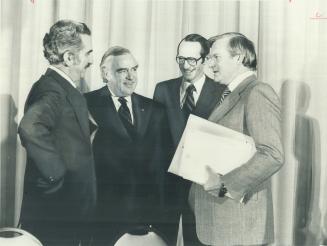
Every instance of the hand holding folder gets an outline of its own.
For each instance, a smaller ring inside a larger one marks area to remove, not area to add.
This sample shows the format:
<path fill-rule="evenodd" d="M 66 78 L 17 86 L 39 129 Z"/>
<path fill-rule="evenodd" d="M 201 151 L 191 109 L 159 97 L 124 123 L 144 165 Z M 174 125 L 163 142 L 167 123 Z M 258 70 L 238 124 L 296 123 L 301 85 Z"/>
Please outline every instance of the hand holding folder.
<path fill-rule="evenodd" d="M 207 165 L 218 174 L 223 175 L 245 163 L 253 156 L 256 151 L 255 145 L 253 139 L 248 136 L 215 123 L 209 121 L 193 115 L 190 115 L 187 124 L 168 171 L 189 180 L 202 185 L 207 181 L 208 177 Z"/>

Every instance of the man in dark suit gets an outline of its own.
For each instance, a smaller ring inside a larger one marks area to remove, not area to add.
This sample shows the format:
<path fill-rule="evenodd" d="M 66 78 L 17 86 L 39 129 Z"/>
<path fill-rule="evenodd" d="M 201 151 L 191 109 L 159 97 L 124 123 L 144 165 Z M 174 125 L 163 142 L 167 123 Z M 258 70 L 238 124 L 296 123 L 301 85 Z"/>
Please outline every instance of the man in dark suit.
<path fill-rule="evenodd" d="M 202 243 L 206 245 L 265 245 L 273 243 L 274 239 L 273 210 L 273 204 L 271 186 L 271 176 L 279 170 L 283 164 L 284 157 L 281 136 L 280 100 L 274 91 L 268 84 L 258 81 L 255 73 L 257 64 L 255 51 L 253 43 L 243 35 L 239 33 L 226 33 L 209 39 L 212 45 L 208 59 L 209 65 L 213 71 L 215 80 L 225 84 L 224 96 L 216 106 L 208 120 L 252 137 L 257 151 L 250 160 L 222 176 L 212 172 L 206 184 L 202 186 L 194 183 L 191 188 L 191 194 L 196 220 L 197 234 Z"/>
<path fill-rule="evenodd" d="M 178 46 L 176 60 L 179 66 L 182 76 L 174 79 L 158 83 L 154 93 L 154 100 L 163 104 L 167 112 L 171 136 L 173 140 L 173 144 L 170 156 L 172 156 L 178 144 L 184 130 L 189 114 L 191 113 L 200 117 L 207 119 L 217 103 L 223 91 L 223 86 L 215 82 L 204 74 L 204 68 L 205 58 L 209 52 L 209 45 L 206 39 L 200 35 L 196 34 L 190 34 L 181 40 Z M 188 205 L 188 196 L 191 183 L 176 176 L 167 174 L 166 183 L 166 192 L 169 198 L 168 205 L 171 215 L 170 237 L 176 242 L 179 218 L 182 213 L 183 229 L 183 236 L 185 245 L 197 245 L 198 241 L 195 230 L 195 223 L 193 214 Z"/>
<path fill-rule="evenodd" d="M 100 66 L 103 79 L 107 85 L 99 89 L 85 94 L 89 110 L 98 127 L 93 143 L 98 186 L 98 202 L 95 237 L 97 245 L 113 245 L 119 236 L 127 232 L 131 234 L 142 234 L 154 228 L 160 231 L 160 227 L 162 206 L 162 186 L 164 174 L 168 167 L 166 147 L 169 135 L 165 131 L 167 126 L 164 108 L 150 99 L 134 93 L 137 83 L 137 74 L 138 64 L 131 52 L 125 48 L 117 46 L 111 48 L 104 54 Z"/>
<path fill-rule="evenodd" d="M 86 222 L 91 215 L 96 201 L 96 186 L 94 164 L 90 140 L 87 105 L 83 95 L 75 88 L 82 78 L 87 68 L 92 64 L 91 32 L 85 24 L 67 20 L 61 20 L 54 24 L 43 39 L 44 55 L 51 65 L 46 72 L 33 86 L 28 96 L 25 106 L 25 113 L 20 123 L 18 131 L 23 145 L 27 153 L 27 162 L 25 176 L 22 210 L 20 219 L 22 228 L 30 232 L 40 239 L 43 245 L 79 245 L 83 236 L 85 236 Z"/>

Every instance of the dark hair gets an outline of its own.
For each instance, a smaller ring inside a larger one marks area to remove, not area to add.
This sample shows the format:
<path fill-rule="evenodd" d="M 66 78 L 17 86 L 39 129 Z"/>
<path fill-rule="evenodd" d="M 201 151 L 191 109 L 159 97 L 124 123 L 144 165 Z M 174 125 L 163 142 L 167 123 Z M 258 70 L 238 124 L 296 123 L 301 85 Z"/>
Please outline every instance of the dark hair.
<path fill-rule="evenodd" d="M 103 65 L 108 57 L 111 56 L 118 56 L 126 54 L 131 54 L 130 50 L 126 48 L 119 46 L 112 46 L 114 47 L 110 47 L 104 54 L 101 60 L 100 65 L 101 74 L 103 79 L 104 83 L 107 83 L 108 82 L 104 75 L 105 71 L 104 71 L 105 69 Z"/>
<path fill-rule="evenodd" d="M 231 56 L 242 55 L 244 55 L 244 60 L 243 58 L 242 64 L 252 70 L 256 70 L 257 65 L 257 61 L 256 54 L 253 42 L 247 38 L 247 37 L 240 33 L 234 32 L 230 32 L 215 36 L 209 39 L 210 48 L 213 44 L 213 43 L 220 39 L 227 38 L 228 38 L 229 52 Z"/>
<path fill-rule="evenodd" d="M 58 64 L 63 62 L 63 56 L 66 51 L 70 51 L 74 53 L 80 51 L 83 47 L 82 41 L 80 35 L 81 34 L 91 35 L 91 32 L 87 25 L 83 23 L 77 22 L 70 20 L 60 20 L 53 25 L 50 29 L 49 33 L 46 33 L 43 39 L 44 54 L 45 58 L 49 61 L 50 64 Z"/>
<path fill-rule="evenodd" d="M 202 60 L 202 64 L 204 61 L 206 56 L 209 54 L 210 50 L 210 46 L 207 39 L 202 36 L 198 34 L 190 34 L 186 36 L 179 42 L 177 49 L 177 54 L 179 53 L 179 49 L 180 45 L 183 41 L 193 42 L 197 42 L 200 43 L 201 47 L 201 49 L 200 53 Z"/>

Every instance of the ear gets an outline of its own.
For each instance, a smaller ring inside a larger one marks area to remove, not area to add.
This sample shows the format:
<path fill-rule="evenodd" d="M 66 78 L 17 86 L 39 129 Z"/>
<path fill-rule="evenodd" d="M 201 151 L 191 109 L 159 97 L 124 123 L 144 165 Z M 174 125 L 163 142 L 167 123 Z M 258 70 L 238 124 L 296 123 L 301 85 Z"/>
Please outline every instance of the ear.
<path fill-rule="evenodd" d="M 102 66 L 101 69 L 101 74 L 103 79 L 107 81 L 107 82 L 111 80 L 111 76 L 112 77 L 110 72 L 108 68 L 106 66 Z"/>
<path fill-rule="evenodd" d="M 68 66 L 69 67 L 75 64 L 75 57 L 73 53 L 69 51 L 68 51 L 64 53 L 63 58 L 65 66 Z"/>

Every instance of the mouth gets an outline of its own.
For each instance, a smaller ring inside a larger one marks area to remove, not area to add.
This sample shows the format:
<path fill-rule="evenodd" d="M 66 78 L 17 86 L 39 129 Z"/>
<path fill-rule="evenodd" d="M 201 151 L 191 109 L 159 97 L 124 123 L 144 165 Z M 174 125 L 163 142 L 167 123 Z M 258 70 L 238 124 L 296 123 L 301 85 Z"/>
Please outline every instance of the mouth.
<path fill-rule="evenodd" d="M 125 86 L 130 88 L 134 87 L 135 83 L 136 82 L 125 82 L 124 84 Z"/>
<path fill-rule="evenodd" d="M 86 69 L 92 65 L 92 63 L 88 63 L 85 67 L 85 69 Z"/>
<path fill-rule="evenodd" d="M 184 70 L 184 73 L 189 74 L 190 74 L 195 70 Z"/>

